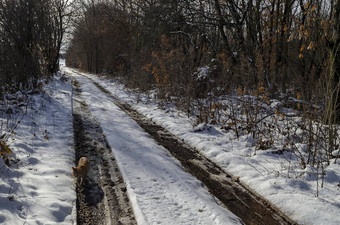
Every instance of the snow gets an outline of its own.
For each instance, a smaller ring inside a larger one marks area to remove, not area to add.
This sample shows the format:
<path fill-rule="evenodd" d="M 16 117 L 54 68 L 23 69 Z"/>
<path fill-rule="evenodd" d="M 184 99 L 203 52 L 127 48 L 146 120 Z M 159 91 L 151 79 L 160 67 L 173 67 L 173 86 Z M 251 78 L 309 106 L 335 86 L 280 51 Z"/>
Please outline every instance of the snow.
<path fill-rule="evenodd" d="M 10 168 L 5 165 L 0 158 L 0 223 L 3 224 L 15 225 L 20 224 L 72 224 L 75 219 L 75 214 L 73 209 L 75 202 L 75 190 L 72 175 L 70 169 L 74 159 L 74 153 L 72 145 L 73 139 L 72 121 L 71 100 L 71 86 L 57 79 L 47 85 L 45 94 L 32 96 L 29 101 L 27 112 L 21 121 L 18 127 L 7 143 L 14 153 Z M 1 118 L 2 125 L 6 119 Z M 2 133 L 9 130 L 3 128 Z"/>
<path fill-rule="evenodd" d="M 210 70 L 209 66 L 204 66 L 206 67 L 201 67 L 197 69 L 198 74 L 196 79 L 198 80 L 202 80 L 206 79 L 208 75 Z"/>
<path fill-rule="evenodd" d="M 75 199 L 75 181 L 71 173 L 71 166 L 75 164 L 74 160 L 72 118 L 72 88 L 70 83 L 64 83 L 58 76 L 44 87 L 45 93 L 41 95 L 35 95 L 31 97 L 27 108 L 27 112 L 16 129 L 15 133 L 7 143 L 13 151 L 11 164 L 8 168 L 1 159 L 0 162 L 1 174 L 0 179 L 0 224 L 76 224 Z M 82 85 L 82 92 L 94 115 L 100 123 L 105 133 L 117 160 L 127 186 L 127 190 L 137 219 L 138 224 L 241 224 L 240 220 L 224 208 L 220 206 L 199 181 L 183 170 L 179 162 L 173 159 L 165 149 L 159 146 L 132 120 L 116 106 L 92 84 L 82 78 L 78 77 Z M 5 123 L 5 117 L 1 120 Z"/>
<path fill-rule="evenodd" d="M 160 109 L 155 101 L 148 96 L 126 90 L 123 85 L 119 84 L 113 80 L 112 81 L 89 74 L 85 74 L 122 100 L 130 104 L 138 111 L 173 133 L 190 145 L 197 148 L 202 154 L 209 158 L 231 174 L 236 177 L 240 177 L 240 181 L 247 187 L 265 198 L 291 218 L 300 224 L 324 224 L 331 225 L 340 224 L 340 197 L 339 193 L 340 171 L 340 161 L 332 161 L 330 166 L 327 167 L 323 187 L 321 187 L 321 182 L 320 175 L 323 171 L 308 167 L 304 170 L 292 160 L 296 156 L 291 152 L 283 152 L 283 155 L 276 154 L 270 151 L 256 150 L 251 135 L 242 135 L 237 139 L 234 132 L 230 132 L 218 129 L 220 127 L 208 126 L 203 124 L 194 126 L 195 118 L 188 118 L 186 114 L 173 108 Z M 277 109 L 281 104 L 276 101 L 272 101 L 272 107 Z"/>
<path fill-rule="evenodd" d="M 241 135 L 238 139 L 234 132 L 222 130 L 218 127 L 204 124 L 195 125 L 195 118 L 188 118 L 186 114 L 173 108 L 160 109 L 155 101 L 149 96 L 126 90 L 122 84 L 89 74 L 83 74 L 99 83 L 113 94 L 131 105 L 138 111 L 164 127 L 209 158 L 234 176 L 240 178 L 240 182 L 265 198 L 300 224 L 340 224 L 340 197 L 339 192 L 340 170 L 339 161 L 332 161 L 325 171 L 323 185 L 319 175 L 322 171 L 308 166 L 304 169 L 294 164 L 292 152 L 285 152 L 281 155 L 255 149 L 255 142 L 250 135 Z M 75 182 L 71 172 L 71 166 L 75 164 L 74 160 L 72 118 L 72 89 L 70 83 L 63 82 L 57 77 L 44 87 L 45 94 L 31 96 L 25 115 L 7 143 L 13 152 L 8 168 L 0 158 L 0 224 L 74 224 L 76 220 L 75 203 Z M 119 165 L 127 186 L 128 193 L 138 224 L 240 224 L 239 219 L 224 208 L 220 206 L 199 181 L 183 170 L 179 162 L 171 157 L 167 150 L 161 147 L 132 120 L 113 104 L 112 100 L 102 93 L 89 81 L 68 68 L 63 69 L 81 82 L 83 94 L 93 114 L 101 125 Z M 25 106 L 15 106 L 14 100 L 4 107 L 10 107 L 14 113 L 25 112 Z M 1 132 L 9 132 L 6 126 L 8 115 L 1 114 Z M 11 114 L 12 122 L 20 119 L 19 114 Z M 272 101 L 272 108 L 280 108 L 280 102 Z M 13 100 L 22 95 L 13 95 Z"/>
<path fill-rule="evenodd" d="M 110 98 L 104 95 L 93 83 L 89 82 L 87 78 L 74 74 L 72 75 L 80 82 L 82 89 L 82 93 L 88 104 L 92 113 L 100 123 L 106 136 L 110 146 L 115 156 L 127 187 L 128 194 L 132 203 L 138 224 L 203 224 L 241 224 L 239 219 L 228 211 L 217 204 L 215 200 L 203 186 L 203 184 L 191 175 L 184 171 L 180 163 L 172 158 L 167 150 L 160 146 L 140 128 L 138 124 L 116 106 L 115 106 Z"/>

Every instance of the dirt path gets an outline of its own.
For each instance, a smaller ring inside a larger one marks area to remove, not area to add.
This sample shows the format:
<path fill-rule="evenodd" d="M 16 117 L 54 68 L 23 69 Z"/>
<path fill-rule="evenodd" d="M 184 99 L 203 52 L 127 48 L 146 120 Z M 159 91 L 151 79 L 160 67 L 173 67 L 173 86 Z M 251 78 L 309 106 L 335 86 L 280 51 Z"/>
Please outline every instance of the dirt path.
<path fill-rule="evenodd" d="M 100 90 L 112 99 L 113 103 L 125 112 L 133 119 L 161 145 L 167 149 L 175 158 L 179 160 L 185 169 L 187 171 L 203 182 L 209 192 L 217 198 L 220 204 L 242 219 L 245 224 L 261 224 L 265 225 L 286 224 L 296 224 L 276 208 L 265 200 L 253 193 L 248 189 L 211 161 L 200 154 L 196 149 L 192 148 L 166 130 L 162 127 L 156 124 L 135 110 L 129 105 L 119 100 L 108 91 L 97 83 L 89 78 Z M 88 194 L 80 190 L 79 199 L 83 198 Z M 92 147 L 98 149 L 98 143 L 91 147 L 83 146 L 90 151 Z M 88 127 L 94 127 L 99 126 L 96 124 L 89 124 Z M 84 127 L 83 129 L 87 135 L 88 130 Z M 100 198 L 104 198 L 105 194 L 101 194 Z M 84 209 L 85 213 L 92 210 Z M 95 158 L 91 158 L 92 162 L 97 160 Z M 80 107 L 88 108 L 84 104 Z M 125 212 L 131 212 L 131 208 L 129 210 Z M 77 114 L 74 119 L 77 120 Z M 74 127 L 80 127 L 78 124 Z M 107 145 L 104 141 L 104 146 Z M 102 213 L 102 210 L 97 211 Z M 101 138 L 105 140 L 106 137 Z M 76 156 L 79 158 L 80 154 Z M 83 215 L 82 211 L 80 214 Z"/>
<path fill-rule="evenodd" d="M 214 163 L 200 154 L 197 150 L 189 146 L 162 127 L 156 124 L 135 110 L 129 105 L 119 100 L 108 91 L 93 80 L 91 81 L 101 90 L 112 99 L 113 103 L 117 105 L 133 119 L 161 145 L 167 149 L 174 157 L 178 159 L 186 170 L 203 182 L 211 194 L 215 196 L 220 202 L 220 204 L 242 219 L 245 224 L 259 225 L 260 224 L 266 225 L 285 224 L 298 224 L 291 220 L 285 215 L 272 205 L 262 198 L 253 193 L 244 186 Z"/>
<path fill-rule="evenodd" d="M 90 169 L 85 184 L 81 187 L 77 185 L 77 224 L 99 224 L 103 225 L 108 224 L 137 224 L 134 217 L 133 211 L 126 192 L 126 187 L 121 175 L 117 164 L 100 126 L 94 119 L 81 95 L 81 90 L 77 82 L 73 81 L 73 115 L 74 139 L 77 162 L 80 157 L 84 156 L 88 157 L 90 164 Z"/>

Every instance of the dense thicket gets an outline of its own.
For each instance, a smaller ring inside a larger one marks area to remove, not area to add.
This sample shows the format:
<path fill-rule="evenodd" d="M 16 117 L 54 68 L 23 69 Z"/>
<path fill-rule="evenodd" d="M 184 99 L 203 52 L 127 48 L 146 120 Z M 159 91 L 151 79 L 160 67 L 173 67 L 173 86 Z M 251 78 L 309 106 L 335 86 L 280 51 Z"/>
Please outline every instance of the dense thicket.
<path fill-rule="evenodd" d="M 82 1 L 84 12 L 77 20 L 67 57 L 67 64 L 92 72 L 114 74 L 125 78 L 127 83 L 146 90 L 157 86 L 159 97 L 164 98 L 168 96 L 182 96 L 188 100 L 214 96 L 239 89 L 244 93 L 250 93 L 264 87 L 270 94 L 281 94 L 318 103 L 328 102 L 329 108 L 337 108 L 339 101 L 338 94 L 339 72 L 339 21 L 340 3 L 336 0 L 198 0 L 191 1 L 176 0 L 106 0 Z"/>
<path fill-rule="evenodd" d="M 0 82 L 1 84 L 0 93 L 7 91 L 14 91 L 20 89 L 31 88 L 37 85 L 37 81 L 43 77 L 48 77 L 58 70 L 58 65 L 59 53 L 65 31 L 65 25 L 67 13 L 67 8 L 69 5 L 69 0 L 0 0 Z"/>

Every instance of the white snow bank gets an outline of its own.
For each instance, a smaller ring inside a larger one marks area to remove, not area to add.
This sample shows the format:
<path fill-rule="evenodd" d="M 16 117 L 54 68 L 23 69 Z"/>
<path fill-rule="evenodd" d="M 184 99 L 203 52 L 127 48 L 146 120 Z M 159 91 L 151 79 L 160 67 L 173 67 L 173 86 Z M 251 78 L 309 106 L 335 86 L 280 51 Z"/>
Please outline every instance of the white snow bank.
<path fill-rule="evenodd" d="M 71 85 L 57 79 L 51 81 L 45 88 L 46 92 L 43 96 L 39 95 L 33 95 L 29 104 L 27 113 L 8 142 L 9 146 L 15 154 L 17 161 L 12 161 L 10 167 L 5 166 L 0 158 L 0 224 L 12 225 L 23 224 L 71 224 L 75 222 L 75 213 L 72 208 L 75 204 L 75 191 L 71 168 L 74 158 L 74 153 L 72 145 L 73 140 L 71 101 Z M 2 132 L 7 132 L 4 126 Z M 1 118 L 3 123 L 6 120 Z"/>

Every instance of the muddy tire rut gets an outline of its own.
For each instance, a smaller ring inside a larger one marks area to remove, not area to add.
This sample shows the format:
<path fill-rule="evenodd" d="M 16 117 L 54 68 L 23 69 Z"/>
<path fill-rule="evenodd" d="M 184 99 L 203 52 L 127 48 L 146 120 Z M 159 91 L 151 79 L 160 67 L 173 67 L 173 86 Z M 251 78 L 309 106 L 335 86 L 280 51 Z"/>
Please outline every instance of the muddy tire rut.
<path fill-rule="evenodd" d="M 77 185 L 76 189 L 77 195 L 77 200 L 76 204 L 77 210 L 77 224 L 99 224 L 103 225 L 108 224 L 137 224 L 134 215 L 127 193 L 126 187 L 113 154 L 108 144 L 105 136 L 99 124 L 93 117 L 89 109 L 81 95 L 81 89 L 77 81 L 73 81 L 73 99 L 72 103 L 73 115 L 74 139 L 76 156 L 76 161 L 85 156 L 89 159 L 90 167 L 88 174 L 83 185 Z"/>

